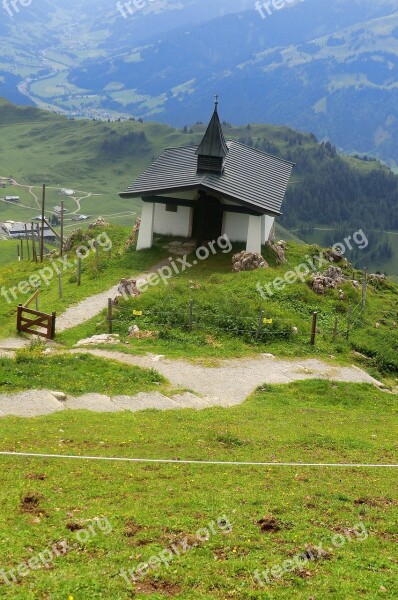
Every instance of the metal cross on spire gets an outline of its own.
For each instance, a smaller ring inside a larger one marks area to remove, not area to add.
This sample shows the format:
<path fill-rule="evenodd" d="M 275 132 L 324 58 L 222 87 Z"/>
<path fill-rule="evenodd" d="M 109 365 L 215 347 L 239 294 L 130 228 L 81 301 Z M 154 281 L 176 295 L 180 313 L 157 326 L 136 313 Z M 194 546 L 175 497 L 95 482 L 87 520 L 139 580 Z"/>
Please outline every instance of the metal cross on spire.
<path fill-rule="evenodd" d="M 215 109 L 217 110 L 218 105 L 219 101 L 219 95 L 217 95 L 219 94 L 215 95 Z"/>

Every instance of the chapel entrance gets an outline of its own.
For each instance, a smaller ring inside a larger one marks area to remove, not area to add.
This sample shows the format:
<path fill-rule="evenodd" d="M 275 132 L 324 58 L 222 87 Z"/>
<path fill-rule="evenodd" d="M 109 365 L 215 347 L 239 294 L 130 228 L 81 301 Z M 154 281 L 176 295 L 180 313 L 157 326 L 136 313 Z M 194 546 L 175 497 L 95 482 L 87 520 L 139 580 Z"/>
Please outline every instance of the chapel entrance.
<path fill-rule="evenodd" d="M 216 198 L 201 192 L 200 196 L 195 205 L 194 209 L 192 229 L 192 238 L 197 239 L 197 246 L 201 246 L 206 241 L 216 240 L 222 235 L 223 215 L 223 210 L 221 202 Z"/>

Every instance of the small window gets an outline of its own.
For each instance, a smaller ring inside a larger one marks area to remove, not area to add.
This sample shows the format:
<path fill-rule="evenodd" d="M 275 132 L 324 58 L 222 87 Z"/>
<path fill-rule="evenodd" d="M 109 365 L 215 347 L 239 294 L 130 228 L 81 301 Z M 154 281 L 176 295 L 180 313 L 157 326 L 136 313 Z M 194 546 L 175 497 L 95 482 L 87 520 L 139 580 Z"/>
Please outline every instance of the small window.
<path fill-rule="evenodd" d="M 173 204 L 167 204 L 166 207 L 166 212 L 175 212 L 175 214 L 178 210 L 178 206 Z"/>

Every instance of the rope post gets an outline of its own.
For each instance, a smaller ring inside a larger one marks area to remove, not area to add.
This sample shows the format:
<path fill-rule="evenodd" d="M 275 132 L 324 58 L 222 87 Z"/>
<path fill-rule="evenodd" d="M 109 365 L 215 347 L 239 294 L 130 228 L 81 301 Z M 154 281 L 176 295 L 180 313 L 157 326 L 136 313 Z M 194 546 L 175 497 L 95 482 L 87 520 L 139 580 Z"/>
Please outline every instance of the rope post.
<path fill-rule="evenodd" d="M 61 204 L 61 223 L 60 242 L 60 256 L 64 255 L 63 254 L 64 236 L 64 202 L 62 199 Z"/>
<path fill-rule="evenodd" d="M 366 307 L 367 292 L 368 276 L 367 269 L 365 266 L 364 271 L 363 283 L 362 292 L 362 309 L 363 311 Z"/>
<path fill-rule="evenodd" d="M 352 309 L 351 305 L 349 305 L 347 315 L 347 330 L 346 337 L 348 341 L 350 333 L 351 325 L 351 319 Z"/>
<path fill-rule="evenodd" d="M 112 300 L 110 297 L 108 300 L 108 330 L 109 334 L 112 334 L 113 329 L 112 310 Z"/>
<path fill-rule="evenodd" d="M 193 309 L 194 303 L 192 299 L 191 298 L 189 305 L 189 322 L 188 327 L 189 331 L 192 331 L 193 325 Z"/>
<path fill-rule="evenodd" d="M 311 341 L 311 345 L 315 347 L 317 328 L 317 322 L 318 312 L 316 311 L 313 312 L 312 324 Z"/>
<path fill-rule="evenodd" d="M 77 273 L 77 286 L 80 286 L 81 284 L 81 272 L 82 260 L 80 254 L 78 257 L 78 263 L 77 268 L 78 266 Z"/>
<path fill-rule="evenodd" d="M 255 336 L 255 339 L 257 342 L 260 336 L 263 324 L 264 315 L 264 311 L 261 311 L 259 317 L 258 324 Z"/>
<path fill-rule="evenodd" d="M 333 342 L 335 342 L 338 334 L 338 318 L 336 315 L 335 322 L 333 333 Z"/>
<path fill-rule="evenodd" d="M 40 260 L 41 264 L 43 262 L 44 254 L 44 229 L 45 207 L 46 187 L 43 183 L 42 194 L 42 205 L 41 222 L 40 253 Z"/>
<path fill-rule="evenodd" d="M 24 227 L 25 231 L 25 235 L 27 247 L 27 252 L 29 262 L 30 260 L 30 253 L 29 238 L 27 224 L 25 223 Z"/>
<path fill-rule="evenodd" d="M 58 282 L 59 294 L 59 298 L 62 299 L 63 297 L 62 280 L 62 274 L 60 270 L 58 270 Z"/>

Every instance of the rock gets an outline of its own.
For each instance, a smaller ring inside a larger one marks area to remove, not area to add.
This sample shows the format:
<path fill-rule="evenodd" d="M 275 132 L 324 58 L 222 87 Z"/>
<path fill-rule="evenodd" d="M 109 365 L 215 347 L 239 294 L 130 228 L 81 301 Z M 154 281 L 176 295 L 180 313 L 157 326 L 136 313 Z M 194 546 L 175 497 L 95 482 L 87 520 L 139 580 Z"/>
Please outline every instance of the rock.
<path fill-rule="evenodd" d="M 133 228 L 132 232 L 129 237 L 125 245 L 125 251 L 127 251 L 134 245 L 141 223 L 141 219 L 142 218 L 138 217 Z"/>
<path fill-rule="evenodd" d="M 83 339 L 77 342 L 74 347 L 79 347 L 87 345 L 99 345 L 109 343 L 119 343 L 119 334 L 101 334 L 99 335 L 95 335 L 90 338 Z"/>
<path fill-rule="evenodd" d="M 127 298 L 130 297 L 140 297 L 141 293 L 137 286 L 137 282 L 136 279 L 126 279 L 122 278 L 118 286 L 118 293 L 120 294 L 113 299 L 113 305 L 117 306 L 121 297 Z"/>
<path fill-rule="evenodd" d="M 133 325 L 129 327 L 128 332 L 130 334 L 134 333 L 138 333 L 140 330 L 138 326 L 137 325 Z"/>
<path fill-rule="evenodd" d="M 375 323 L 374 327 L 377 329 L 381 328 L 380 327 L 380 323 Z"/>
<path fill-rule="evenodd" d="M 324 273 L 318 273 L 312 274 L 310 282 L 310 286 L 316 293 L 320 294 L 324 294 L 326 289 L 335 289 L 348 279 L 343 275 L 342 270 L 338 267 L 333 266 L 329 266 Z M 342 290 L 340 291 L 344 294 Z"/>
<path fill-rule="evenodd" d="M 56 391 L 50 391 L 50 394 L 56 398 L 57 400 L 61 401 L 65 401 L 67 398 L 66 394 L 62 392 Z"/>
<path fill-rule="evenodd" d="M 351 282 L 353 287 L 357 289 L 361 288 L 360 287 L 360 285 L 358 281 L 356 280 L 352 280 Z"/>
<path fill-rule="evenodd" d="M 262 354 L 263 358 L 273 358 L 271 359 L 275 358 L 275 355 L 274 355 L 270 353 L 264 353 Z"/>
<path fill-rule="evenodd" d="M 339 291 L 339 300 L 344 300 L 345 296 L 344 292 L 341 288 Z"/>
<path fill-rule="evenodd" d="M 282 264 L 286 262 L 286 258 L 285 253 L 287 247 L 287 243 L 283 240 L 279 240 L 278 242 L 274 243 L 273 243 L 269 241 L 267 243 L 270 248 L 274 251 L 277 256 L 277 262 L 278 264 Z"/>
<path fill-rule="evenodd" d="M 374 283 L 381 283 L 381 284 L 386 282 L 386 276 L 383 274 L 370 274 L 368 277 L 368 281 Z"/>
<path fill-rule="evenodd" d="M 293 328 L 292 326 L 292 331 L 293 335 L 298 335 L 298 328 L 294 326 Z"/>
<path fill-rule="evenodd" d="M 43 352 L 43 354 L 48 355 L 52 353 L 52 349 L 50 348 L 45 348 Z"/>
<path fill-rule="evenodd" d="M 343 254 L 338 252 L 336 249 L 332 248 L 330 249 L 329 249 L 324 252 L 324 256 L 331 262 L 339 262 L 343 259 Z"/>
<path fill-rule="evenodd" d="M 101 217 L 100 217 L 97 219 L 91 224 L 89 225 L 88 229 L 92 229 L 100 227 L 103 228 L 103 227 L 107 227 L 110 225 Z"/>
<path fill-rule="evenodd" d="M 268 268 L 268 264 L 265 260 L 260 254 L 243 251 L 239 253 L 234 255 L 232 259 L 233 268 L 233 272 L 250 271 L 262 268 Z"/>

